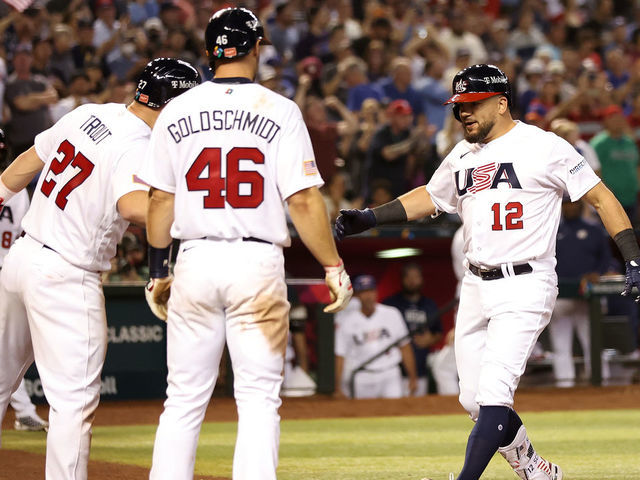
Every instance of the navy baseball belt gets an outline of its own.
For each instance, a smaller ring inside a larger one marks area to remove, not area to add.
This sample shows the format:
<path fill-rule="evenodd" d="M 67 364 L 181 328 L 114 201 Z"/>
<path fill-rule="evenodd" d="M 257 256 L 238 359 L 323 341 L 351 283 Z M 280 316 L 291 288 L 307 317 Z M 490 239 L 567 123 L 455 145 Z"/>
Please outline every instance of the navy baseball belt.
<path fill-rule="evenodd" d="M 271 245 L 273 244 L 272 242 L 255 237 L 251 236 L 247 237 L 242 237 L 242 241 L 245 242 L 254 242 L 263 243 Z M 199 239 L 215 239 L 212 237 L 208 237 L 204 236 L 206 237 L 202 237 Z"/>
<path fill-rule="evenodd" d="M 469 270 L 475 275 L 479 277 L 483 280 L 493 280 L 505 278 L 501 267 L 489 269 L 485 269 L 469 263 Z M 528 263 L 524 263 L 526 264 L 513 265 L 513 269 L 514 275 L 518 275 L 525 274 L 533 272 L 533 267 Z"/>

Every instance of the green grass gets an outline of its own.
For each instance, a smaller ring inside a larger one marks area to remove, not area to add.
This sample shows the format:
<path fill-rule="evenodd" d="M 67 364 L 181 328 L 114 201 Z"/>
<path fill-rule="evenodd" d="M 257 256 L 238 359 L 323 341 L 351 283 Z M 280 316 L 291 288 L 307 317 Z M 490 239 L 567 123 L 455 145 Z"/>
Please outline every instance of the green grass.
<path fill-rule="evenodd" d="M 426 476 L 438 480 L 445 480 L 449 471 L 458 472 L 463 462 L 467 436 L 473 424 L 465 415 L 437 415 L 414 417 L 390 417 L 359 419 L 297 420 L 282 421 L 279 475 L 279 480 L 418 480 Z M 522 415 L 534 444 L 539 453 L 562 466 L 566 480 L 640 480 L 640 410 L 527 413 Z M 98 427 L 94 428 L 91 459 L 149 466 L 156 426 Z M 236 423 L 206 423 L 201 433 L 196 468 L 196 473 L 231 477 L 231 463 L 236 431 Z M 44 453 L 44 435 L 3 431 L 3 447 Z M 482 479 L 512 480 L 516 478 L 504 460 L 496 454 Z"/>

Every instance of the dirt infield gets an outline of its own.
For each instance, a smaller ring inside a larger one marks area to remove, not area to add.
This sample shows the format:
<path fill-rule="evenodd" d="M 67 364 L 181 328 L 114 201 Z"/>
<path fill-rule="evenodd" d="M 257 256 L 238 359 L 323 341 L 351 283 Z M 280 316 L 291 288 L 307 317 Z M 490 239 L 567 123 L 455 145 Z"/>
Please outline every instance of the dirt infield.
<path fill-rule="evenodd" d="M 303 398 L 285 398 L 280 412 L 282 419 L 333 418 L 347 418 L 385 416 L 444 414 L 463 413 L 456 397 L 434 396 L 393 400 L 339 400 L 321 396 Z M 519 391 L 516 395 L 516 409 L 521 412 L 536 411 L 640 408 L 640 384 L 622 387 L 555 389 L 531 389 Z M 133 402 L 111 402 L 100 404 L 94 425 L 113 425 L 156 424 L 163 407 L 161 401 L 137 401 Z M 0 450 L 0 480 L 41 480 L 44 476 L 44 456 L 13 450 Z M 118 480 L 143 479 L 148 477 L 148 469 L 114 463 L 90 461 L 89 478 L 93 480 Z M 216 397 L 210 405 L 205 417 L 206 421 L 233 421 L 237 419 L 233 399 Z M 13 415 L 10 411 L 2 424 L 3 429 L 12 428 Z M 214 477 L 196 476 L 196 480 L 227 480 Z M 39 413 L 46 416 L 46 408 Z"/>

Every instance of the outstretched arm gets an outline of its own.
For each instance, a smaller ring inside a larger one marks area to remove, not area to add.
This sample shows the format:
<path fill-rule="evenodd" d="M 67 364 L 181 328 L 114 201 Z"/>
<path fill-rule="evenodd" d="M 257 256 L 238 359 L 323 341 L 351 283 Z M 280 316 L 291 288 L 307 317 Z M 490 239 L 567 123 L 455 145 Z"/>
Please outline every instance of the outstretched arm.
<path fill-rule="evenodd" d="M 37 173 L 42 170 L 44 163 L 38 156 L 33 146 L 18 156 L 0 176 L 0 210 L 7 201 L 17 193 L 27 186 Z"/>
<path fill-rule="evenodd" d="M 600 181 L 596 186 L 591 189 L 584 197 L 597 211 L 609 235 L 613 238 L 625 261 L 625 270 L 626 284 L 622 295 L 629 295 L 634 286 L 640 290 L 640 251 L 634 231 L 627 215 L 620 203 L 609 189 Z M 640 296 L 637 296 L 636 302 L 640 301 Z"/>
<path fill-rule="evenodd" d="M 403 223 L 407 221 L 418 219 L 436 213 L 436 207 L 425 187 L 421 186 L 414 189 L 387 203 L 372 209 L 356 210 L 358 209 L 342 210 L 335 223 L 337 239 L 341 240 L 346 236 L 363 232 L 378 225 Z"/>

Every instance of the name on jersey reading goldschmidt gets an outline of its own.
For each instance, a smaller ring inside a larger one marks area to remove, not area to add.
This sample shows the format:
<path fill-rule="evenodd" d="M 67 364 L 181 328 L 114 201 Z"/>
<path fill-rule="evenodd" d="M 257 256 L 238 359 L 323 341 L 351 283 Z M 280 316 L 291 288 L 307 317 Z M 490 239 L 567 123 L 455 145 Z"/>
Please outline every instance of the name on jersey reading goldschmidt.
<path fill-rule="evenodd" d="M 214 110 L 212 111 L 202 111 L 195 115 L 189 115 L 182 117 L 176 122 L 172 123 L 167 126 L 167 130 L 176 143 L 180 143 L 182 139 L 197 133 L 211 131 L 225 131 L 232 130 L 249 132 L 262 138 L 270 144 L 282 128 L 271 119 L 262 115 L 243 110 Z"/>

